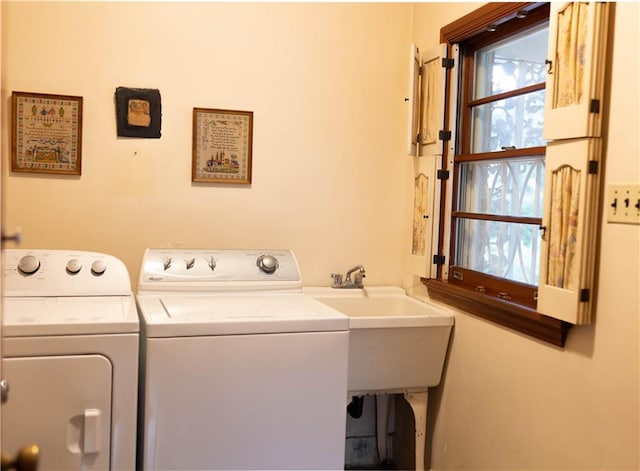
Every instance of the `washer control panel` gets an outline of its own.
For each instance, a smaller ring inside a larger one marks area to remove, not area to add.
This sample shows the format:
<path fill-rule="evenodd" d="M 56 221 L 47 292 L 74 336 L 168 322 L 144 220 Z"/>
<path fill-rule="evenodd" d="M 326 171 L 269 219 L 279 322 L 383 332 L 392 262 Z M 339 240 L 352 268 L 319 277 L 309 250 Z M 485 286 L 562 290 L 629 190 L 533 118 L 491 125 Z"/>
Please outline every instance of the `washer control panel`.
<path fill-rule="evenodd" d="M 131 295 L 131 284 L 127 268 L 122 261 L 115 257 L 103 253 L 82 251 L 5 249 L 3 253 L 2 268 L 5 297 L 44 296 L 80 296 L 103 295 Z"/>
<path fill-rule="evenodd" d="M 188 291 L 195 290 L 199 291 L 244 289 L 249 288 L 262 289 L 301 288 L 301 277 L 296 258 L 290 249 L 275 249 L 267 250 L 249 249 L 245 250 L 235 249 L 161 249 L 149 248 L 145 252 L 140 273 L 139 291 L 151 290 Z"/>

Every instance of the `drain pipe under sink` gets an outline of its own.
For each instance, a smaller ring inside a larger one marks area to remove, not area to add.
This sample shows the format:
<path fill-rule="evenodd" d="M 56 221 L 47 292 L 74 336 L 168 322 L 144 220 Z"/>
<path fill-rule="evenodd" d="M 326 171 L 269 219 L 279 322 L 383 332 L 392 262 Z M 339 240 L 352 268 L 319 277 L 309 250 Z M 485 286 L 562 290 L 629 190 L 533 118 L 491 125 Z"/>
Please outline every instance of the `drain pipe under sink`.
<path fill-rule="evenodd" d="M 378 460 L 381 465 L 388 465 L 388 451 L 387 442 L 388 426 L 390 407 L 390 399 L 388 394 L 375 394 L 376 420 L 376 442 L 378 454 Z M 362 417 L 364 406 L 364 396 L 352 396 L 352 400 L 347 406 L 347 411 L 352 418 L 358 419 Z"/>
<path fill-rule="evenodd" d="M 388 427 L 390 408 L 390 401 L 392 398 L 387 394 L 376 394 L 375 398 L 376 408 L 376 435 L 379 463 L 384 466 L 389 465 L 388 446 Z"/>
<path fill-rule="evenodd" d="M 353 396 L 351 402 L 347 406 L 347 411 L 352 418 L 358 419 L 361 417 L 363 412 L 364 398 L 363 396 Z"/>

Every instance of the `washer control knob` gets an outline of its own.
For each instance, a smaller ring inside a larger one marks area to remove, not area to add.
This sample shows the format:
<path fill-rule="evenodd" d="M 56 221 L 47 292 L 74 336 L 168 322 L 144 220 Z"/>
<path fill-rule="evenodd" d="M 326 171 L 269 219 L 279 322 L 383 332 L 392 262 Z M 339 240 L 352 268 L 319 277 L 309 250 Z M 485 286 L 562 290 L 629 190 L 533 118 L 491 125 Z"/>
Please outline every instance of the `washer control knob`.
<path fill-rule="evenodd" d="M 97 260 L 92 263 L 91 270 L 92 273 L 97 276 L 103 275 L 107 268 L 106 263 L 102 260 Z"/>
<path fill-rule="evenodd" d="M 207 261 L 208 265 L 212 271 L 215 270 L 216 266 L 216 261 L 212 255 Z"/>
<path fill-rule="evenodd" d="M 162 261 L 163 268 L 165 271 L 169 269 L 171 267 L 172 263 L 173 260 L 169 257 L 165 258 L 163 258 Z"/>
<path fill-rule="evenodd" d="M 38 259 L 33 255 L 24 255 L 19 261 L 17 266 L 19 271 L 24 274 L 29 275 L 36 273 L 40 267 L 40 263 Z"/>
<path fill-rule="evenodd" d="M 71 274 L 76 274 L 80 271 L 82 267 L 81 262 L 77 259 L 72 259 L 67 262 L 66 267 L 67 272 Z"/>
<path fill-rule="evenodd" d="M 186 269 L 188 270 L 193 268 L 195 264 L 195 258 L 192 258 L 185 260 L 186 265 Z"/>
<path fill-rule="evenodd" d="M 278 266 L 278 261 L 274 256 L 270 255 L 261 255 L 257 260 L 257 265 L 262 272 L 269 274 L 273 274 L 277 270 Z"/>

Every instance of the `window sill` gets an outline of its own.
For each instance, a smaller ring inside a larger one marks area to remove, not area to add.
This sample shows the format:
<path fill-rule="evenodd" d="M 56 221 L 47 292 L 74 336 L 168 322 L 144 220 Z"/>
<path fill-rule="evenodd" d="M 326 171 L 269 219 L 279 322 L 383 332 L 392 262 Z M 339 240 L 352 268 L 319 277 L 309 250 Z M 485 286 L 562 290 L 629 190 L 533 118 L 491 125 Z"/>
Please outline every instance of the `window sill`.
<path fill-rule="evenodd" d="M 564 347 L 567 334 L 572 324 L 540 314 L 533 309 L 473 291 L 438 280 L 428 279 L 421 280 L 427 288 L 431 299 L 448 304 L 480 317 L 557 346 Z"/>

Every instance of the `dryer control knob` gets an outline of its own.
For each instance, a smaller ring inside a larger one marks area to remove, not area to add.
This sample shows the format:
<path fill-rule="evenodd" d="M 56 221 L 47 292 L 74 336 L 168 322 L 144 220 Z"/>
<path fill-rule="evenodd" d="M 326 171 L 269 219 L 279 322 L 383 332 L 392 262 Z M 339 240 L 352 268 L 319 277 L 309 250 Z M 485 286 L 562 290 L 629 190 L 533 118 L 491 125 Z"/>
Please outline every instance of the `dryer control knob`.
<path fill-rule="evenodd" d="M 97 260 L 93 262 L 91 267 L 91 271 L 94 275 L 98 276 L 103 275 L 106 270 L 107 267 L 105 262 L 102 260 Z"/>
<path fill-rule="evenodd" d="M 72 259 L 67 262 L 66 267 L 67 272 L 71 274 L 75 274 L 79 273 L 82 267 L 82 266 L 81 262 L 77 259 Z"/>
<path fill-rule="evenodd" d="M 40 263 L 38 259 L 33 255 L 24 255 L 19 261 L 17 266 L 19 271 L 24 274 L 29 275 L 36 273 L 40 267 Z"/>
<path fill-rule="evenodd" d="M 1 403 L 3 404 L 8 400 L 9 390 L 9 384 L 7 380 L 6 379 L 2 379 L 1 381 L 0 379 L 0 393 Z"/>
<path fill-rule="evenodd" d="M 257 265 L 261 271 L 268 274 L 272 274 L 277 270 L 278 266 L 278 262 L 276 258 L 270 255 L 261 255 L 257 260 Z"/>

